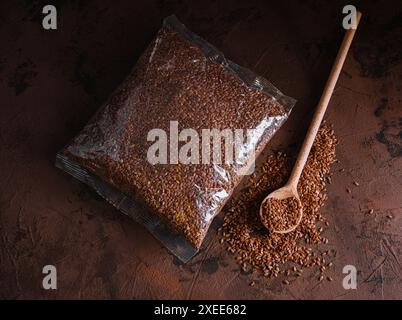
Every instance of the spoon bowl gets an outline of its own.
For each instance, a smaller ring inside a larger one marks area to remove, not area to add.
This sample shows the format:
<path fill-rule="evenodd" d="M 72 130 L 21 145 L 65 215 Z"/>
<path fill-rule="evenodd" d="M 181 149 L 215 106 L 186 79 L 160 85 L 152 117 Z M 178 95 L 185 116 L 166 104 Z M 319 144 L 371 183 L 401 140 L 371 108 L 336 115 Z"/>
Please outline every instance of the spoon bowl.
<path fill-rule="evenodd" d="M 259 215 L 260 213 L 260 218 L 265 227 L 273 232 L 281 234 L 285 234 L 294 231 L 300 223 L 303 216 L 303 212 L 301 203 L 299 195 L 296 188 L 286 185 L 269 194 L 262 202 L 260 206 Z M 276 229 L 272 229 L 267 223 L 265 217 L 268 213 L 264 205 L 269 199 L 284 200 L 289 198 L 294 198 L 299 204 L 297 212 L 294 212 L 294 214 L 297 214 L 297 219 L 295 223 L 291 227 L 281 230 Z"/>

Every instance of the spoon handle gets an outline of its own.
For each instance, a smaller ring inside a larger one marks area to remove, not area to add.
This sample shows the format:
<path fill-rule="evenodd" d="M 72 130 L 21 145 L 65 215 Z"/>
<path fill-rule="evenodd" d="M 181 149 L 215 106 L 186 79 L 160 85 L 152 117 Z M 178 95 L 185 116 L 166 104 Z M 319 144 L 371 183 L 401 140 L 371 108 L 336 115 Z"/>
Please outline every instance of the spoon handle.
<path fill-rule="evenodd" d="M 290 177 L 287 184 L 289 186 L 295 190 L 297 190 L 297 185 L 303 169 L 306 162 L 315 138 L 321 124 L 322 120 L 335 87 L 338 78 L 341 71 L 349 49 L 351 45 L 354 36 L 361 17 L 361 12 L 356 12 L 356 29 L 348 29 L 346 32 L 340 48 L 321 97 L 314 114 L 307 134 L 297 158 Z"/>

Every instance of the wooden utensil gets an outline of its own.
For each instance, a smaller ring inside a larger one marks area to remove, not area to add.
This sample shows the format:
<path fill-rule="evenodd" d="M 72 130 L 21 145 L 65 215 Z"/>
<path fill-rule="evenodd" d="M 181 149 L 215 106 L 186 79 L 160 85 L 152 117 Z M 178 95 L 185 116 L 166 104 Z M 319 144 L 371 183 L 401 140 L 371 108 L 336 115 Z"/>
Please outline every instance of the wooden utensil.
<path fill-rule="evenodd" d="M 264 204 L 268 199 L 273 198 L 281 200 L 291 197 L 294 197 L 299 203 L 299 208 L 298 217 L 294 225 L 284 230 L 271 230 L 277 233 L 288 233 L 296 229 L 302 219 L 303 213 L 302 207 L 297 189 L 297 187 L 301 174 L 306 162 L 315 138 L 320 126 L 327 107 L 348 52 L 361 17 L 361 12 L 356 12 L 356 28 L 347 30 L 339 50 L 325 87 L 322 95 L 314 114 L 307 134 L 297 158 L 290 177 L 285 185 L 269 194 L 262 202 L 260 206 L 260 217 L 266 228 L 271 229 L 266 223 L 266 219 L 264 219 L 264 215 L 268 214 L 264 208 Z"/>

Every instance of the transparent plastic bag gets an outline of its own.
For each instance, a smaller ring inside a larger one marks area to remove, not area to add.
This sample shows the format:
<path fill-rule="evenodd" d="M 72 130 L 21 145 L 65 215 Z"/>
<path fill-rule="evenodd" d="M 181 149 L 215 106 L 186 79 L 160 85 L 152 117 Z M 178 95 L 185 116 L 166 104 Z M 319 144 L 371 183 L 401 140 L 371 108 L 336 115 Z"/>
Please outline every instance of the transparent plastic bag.
<path fill-rule="evenodd" d="M 188 30 L 173 15 L 164 20 L 163 26 L 155 38 L 142 55 L 126 80 L 111 96 L 74 140 L 57 154 L 56 165 L 93 188 L 102 196 L 120 210 L 142 224 L 172 252 L 183 261 L 189 260 L 199 249 L 213 219 L 220 211 L 248 169 L 252 166 L 255 156 L 260 152 L 286 119 L 295 103 L 294 99 L 284 95 L 268 81 L 226 59 L 223 54 L 207 42 Z M 185 164 L 171 156 L 170 147 L 174 142 L 172 125 L 178 133 L 187 128 L 201 133 L 203 129 L 220 131 L 227 130 L 252 130 L 252 135 L 237 147 L 247 156 L 238 162 L 212 161 Z M 149 134 L 156 129 L 167 133 L 169 162 L 165 164 L 149 162 L 149 151 L 155 140 L 150 141 Z"/>

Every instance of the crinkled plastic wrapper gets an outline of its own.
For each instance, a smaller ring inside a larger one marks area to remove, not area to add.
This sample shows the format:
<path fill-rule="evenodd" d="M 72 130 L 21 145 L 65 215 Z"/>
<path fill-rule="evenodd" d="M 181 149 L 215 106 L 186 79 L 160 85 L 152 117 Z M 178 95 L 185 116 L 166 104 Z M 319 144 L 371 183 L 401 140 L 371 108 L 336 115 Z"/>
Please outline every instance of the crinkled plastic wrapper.
<path fill-rule="evenodd" d="M 57 166 L 93 188 L 103 197 L 121 211 L 142 224 L 174 254 L 183 261 L 189 260 L 199 249 L 213 219 L 220 211 L 254 160 L 254 154 L 250 153 L 244 161 L 236 162 L 215 161 L 185 164 L 180 161 L 152 164 L 147 156 L 151 146 L 156 142 L 147 136 L 155 128 L 167 133 L 167 151 L 175 138 L 171 136 L 172 123 L 176 123 L 178 132 L 184 129 L 192 129 L 201 135 L 203 129 L 231 130 L 240 129 L 254 129 L 252 136 L 241 145 L 240 149 L 259 153 L 287 118 L 296 100 L 284 95 L 268 81 L 226 59 L 223 54 L 207 42 L 188 30 L 173 16 L 167 17 L 155 38 L 142 55 L 128 77 L 99 110 L 73 141 L 57 154 Z"/>

